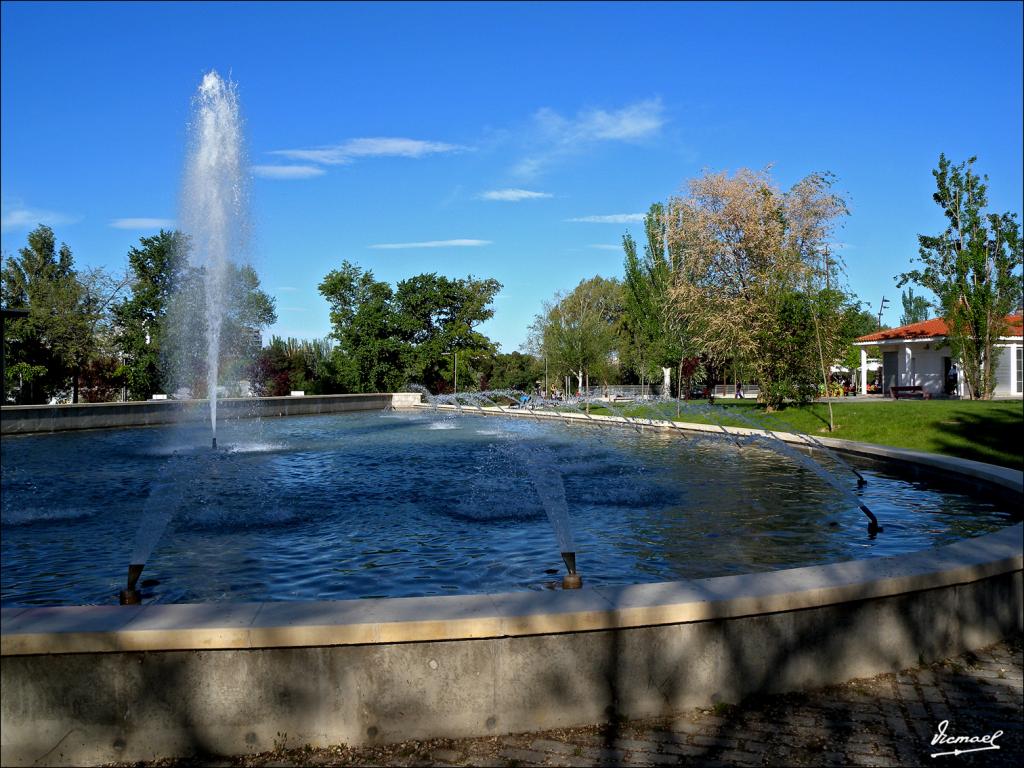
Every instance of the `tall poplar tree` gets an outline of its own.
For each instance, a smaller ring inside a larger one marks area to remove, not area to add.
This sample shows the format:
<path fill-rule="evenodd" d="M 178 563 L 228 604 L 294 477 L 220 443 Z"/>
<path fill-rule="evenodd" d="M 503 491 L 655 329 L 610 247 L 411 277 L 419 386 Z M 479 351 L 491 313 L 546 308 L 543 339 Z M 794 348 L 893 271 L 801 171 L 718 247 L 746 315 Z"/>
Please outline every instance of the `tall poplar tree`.
<path fill-rule="evenodd" d="M 900 325 L 903 326 L 925 321 L 928 319 L 928 314 L 929 304 L 926 298 L 922 296 L 915 295 L 912 286 L 906 291 L 902 292 L 901 299 L 903 310 L 900 320 Z"/>
<path fill-rule="evenodd" d="M 973 170 L 976 157 L 954 166 L 940 153 L 938 168 L 932 172 L 938 188 L 932 197 L 948 221 L 946 229 L 936 236 L 919 235 L 919 268 L 899 275 L 899 286 L 912 282 L 927 288 L 937 297 L 949 331 L 949 341 L 954 356 L 958 359 L 972 399 L 990 399 L 995 387 L 997 362 L 994 345 L 1007 331 L 1006 316 L 1020 305 L 1022 296 L 1021 274 L 1022 254 L 1020 226 L 1014 213 L 987 213 L 987 176 L 978 176 Z"/>

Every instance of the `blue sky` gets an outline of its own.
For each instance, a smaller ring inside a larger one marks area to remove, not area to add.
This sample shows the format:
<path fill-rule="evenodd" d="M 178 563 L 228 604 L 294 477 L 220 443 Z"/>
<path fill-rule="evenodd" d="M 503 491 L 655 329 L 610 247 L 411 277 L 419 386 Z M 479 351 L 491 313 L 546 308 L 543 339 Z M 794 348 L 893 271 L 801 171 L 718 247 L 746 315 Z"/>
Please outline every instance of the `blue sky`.
<path fill-rule="evenodd" d="M 422 272 L 495 277 L 504 284 L 494 319 L 482 328 L 507 351 L 517 349 L 542 301 L 592 275 L 622 276 L 622 233 L 641 234 L 636 217 L 702 171 L 772 166 L 783 187 L 816 170 L 833 171 L 852 211 L 838 235 L 851 289 L 875 310 L 883 293 L 892 305 L 883 319 L 895 325 L 901 310 L 893 276 L 911 266 L 917 235 L 943 229 L 930 174 L 941 151 L 955 161 L 978 155 L 977 169 L 989 175 L 992 209 L 1022 211 L 1022 3 L 794 4 L 607 3 L 529 4 L 3 3 L 0 29 L 2 248 L 13 254 L 36 223 L 49 223 L 81 264 L 123 270 L 130 245 L 177 218 L 190 101 L 204 73 L 214 68 L 238 83 L 252 168 L 253 262 L 279 308 L 274 333 L 310 338 L 329 333 L 328 311 L 316 288 L 323 276 L 347 258 L 391 282 Z"/>

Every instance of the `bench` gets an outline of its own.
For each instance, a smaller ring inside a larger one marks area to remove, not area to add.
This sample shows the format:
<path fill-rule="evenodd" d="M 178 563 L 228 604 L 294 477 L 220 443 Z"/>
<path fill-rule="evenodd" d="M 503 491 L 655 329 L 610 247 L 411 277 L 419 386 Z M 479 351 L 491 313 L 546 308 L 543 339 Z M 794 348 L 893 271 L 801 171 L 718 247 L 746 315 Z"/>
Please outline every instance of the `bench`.
<path fill-rule="evenodd" d="M 905 397 L 920 397 L 923 399 L 930 399 L 929 394 L 924 392 L 919 384 L 914 386 L 890 386 L 889 391 L 894 399 L 899 399 L 902 394 Z"/>

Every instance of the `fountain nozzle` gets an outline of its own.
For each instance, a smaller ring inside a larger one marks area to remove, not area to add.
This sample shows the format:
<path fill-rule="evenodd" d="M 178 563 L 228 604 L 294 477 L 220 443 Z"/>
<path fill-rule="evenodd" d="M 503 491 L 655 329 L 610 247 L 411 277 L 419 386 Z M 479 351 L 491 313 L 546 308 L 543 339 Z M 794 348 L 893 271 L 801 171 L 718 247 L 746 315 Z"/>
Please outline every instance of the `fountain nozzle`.
<path fill-rule="evenodd" d="M 212 449 L 215 450 L 217 449 L 217 439 L 215 435 L 212 439 Z"/>
<path fill-rule="evenodd" d="M 865 505 L 861 504 L 860 507 L 861 511 L 869 518 L 868 529 L 869 535 L 873 538 L 878 533 L 884 531 L 884 527 L 880 526 L 876 517 Z"/>
<path fill-rule="evenodd" d="M 138 581 L 145 566 L 144 564 L 129 564 L 128 571 L 127 588 L 119 593 L 119 603 L 122 605 L 137 605 L 141 603 L 141 595 L 135 588 Z"/>
<path fill-rule="evenodd" d="M 568 573 L 563 577 L 562 586 L 563 589 L 580 589 L 582 586 L 582 579 L 576 569 L 576 552 L 562 552 L 561 555 L 567 568 Z"/>

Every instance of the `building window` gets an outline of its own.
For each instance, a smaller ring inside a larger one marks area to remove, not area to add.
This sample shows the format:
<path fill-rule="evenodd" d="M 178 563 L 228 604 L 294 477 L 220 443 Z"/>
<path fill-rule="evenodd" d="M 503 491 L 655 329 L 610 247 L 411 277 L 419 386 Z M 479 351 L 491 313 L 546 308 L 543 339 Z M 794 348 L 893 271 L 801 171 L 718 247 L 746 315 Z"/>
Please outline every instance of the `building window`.
<path fill-rule="evenodd" d="M 1016 359 L 1015 363 L 1016 371 L 1016 392 L 1020 393 L 1024 392 L 1024 376 L 1021 375 L 1024 374 L 1024 348 L 1018 346 L 1016 349 Z"/>

